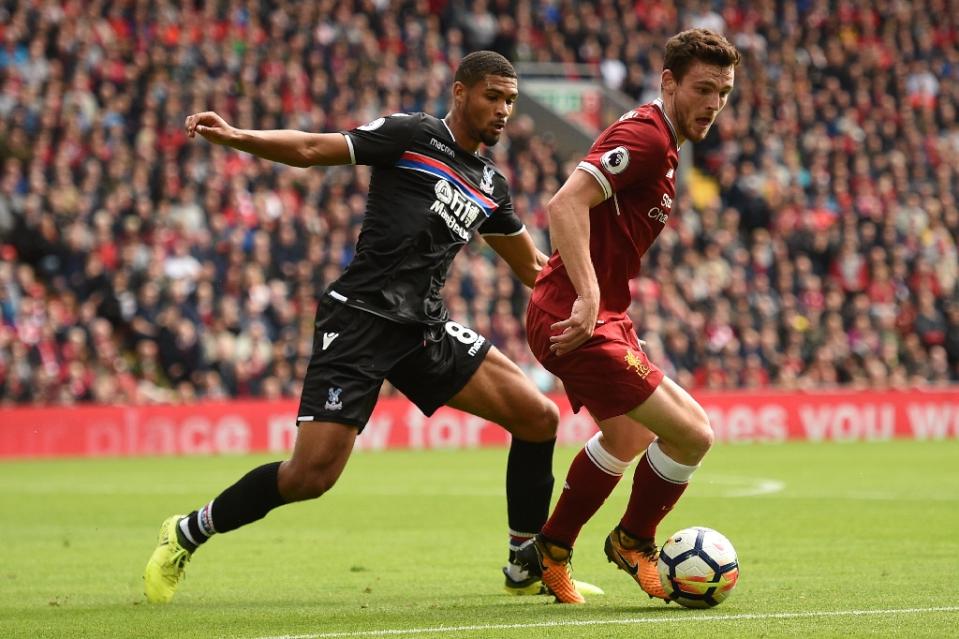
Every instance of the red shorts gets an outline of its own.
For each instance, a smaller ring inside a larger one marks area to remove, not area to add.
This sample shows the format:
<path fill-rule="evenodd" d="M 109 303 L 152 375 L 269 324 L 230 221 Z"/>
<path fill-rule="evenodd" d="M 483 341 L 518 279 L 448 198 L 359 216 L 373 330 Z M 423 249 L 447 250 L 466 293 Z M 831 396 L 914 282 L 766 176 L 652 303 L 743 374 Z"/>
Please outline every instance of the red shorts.
<path fill-rule="evenodd" d="M 627 413 L 645 401 L 661 383 L 664 373 L 650 361 L 640 346 L 631 321 L 628 317 L 610 319 L 596 328 L 591 338 L 574 350 L 562 356 L 557 356 L 549 350 L 552 324 L 565 319 L 555 316 L 530 303 L 526 315 L 528 341 L 534 355 L 545 368 L 562 380 L 575 413 L 584 405 L 596 420 L 603 420 Z"/>

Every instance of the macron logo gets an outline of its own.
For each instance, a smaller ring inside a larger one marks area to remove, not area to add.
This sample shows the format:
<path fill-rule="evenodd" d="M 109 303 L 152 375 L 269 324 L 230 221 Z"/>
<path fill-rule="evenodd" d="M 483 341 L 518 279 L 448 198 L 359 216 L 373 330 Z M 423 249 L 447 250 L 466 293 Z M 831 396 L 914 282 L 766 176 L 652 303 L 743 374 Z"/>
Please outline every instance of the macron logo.
<path fill-rule="evenodd" d="M 674 168 L 673 170 L 672 168 L 667 171 L 666 176 L 667 179 L 672 179 L 674 176 Z"/>
<path fill-rule="evenodd" d="M 323 344 L 322 348 L 325 352 L 330 345 L 339 335 L 339 333 L 325 332 L 323 335 Z"/>

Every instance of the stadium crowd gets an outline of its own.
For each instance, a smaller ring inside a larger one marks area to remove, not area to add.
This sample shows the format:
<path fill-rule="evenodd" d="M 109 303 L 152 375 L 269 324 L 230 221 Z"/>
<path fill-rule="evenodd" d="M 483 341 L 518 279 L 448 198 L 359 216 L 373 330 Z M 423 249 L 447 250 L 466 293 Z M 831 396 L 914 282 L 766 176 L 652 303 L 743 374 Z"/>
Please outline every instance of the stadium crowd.
<path fill-rule="evenodd" d="M 446 114 L 452 67 L 471 49 L 494 48 L 514 61 L 566 63 L 572 77 L 586 67 L 639 104 L 658 95 L 663 41 L 682 28 L 702 25 L 724 33 L 745 53 L 730 103 L 707 142 L 697 145 L 687 187 L 635 283 L 633 318 L 653 360 L 687 388 L 901 387 L 959 382 L 959 7 L 954 0 L 720 1 L 425 0 L 211 1 L 6 0 L 0 11 L 0 402 L 41 404 L 189 402 L 199 398 L 296 397 L 310 353 L 316 297 L 349 261 L 362 218 L 369 168 L 293 169 L 184 137 L 184 115 L 212 108 L 239 127 L 339 131 L 399 110 Z M 453 317 L 485 334 L 547 390 L 556 384 L 527 351 L 522 322 L 527 292 L 477 239 L 455 262 L 446 289 Z M 545 251 L 549 245 L 544 206 L 579 159 L 561 156 L 527 116 L 517 112 L 500 144 L 488 151 L 511 180 L 515 207 Z"/>

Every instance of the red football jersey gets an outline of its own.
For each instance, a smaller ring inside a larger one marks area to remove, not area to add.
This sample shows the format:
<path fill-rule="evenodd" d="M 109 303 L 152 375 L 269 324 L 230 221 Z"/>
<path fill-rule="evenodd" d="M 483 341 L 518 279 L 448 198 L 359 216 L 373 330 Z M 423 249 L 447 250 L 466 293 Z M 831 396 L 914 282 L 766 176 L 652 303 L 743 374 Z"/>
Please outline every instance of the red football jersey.
<path fill-rule="evenodd" d="M 630 306 L 629 280 L 639 274 L 642 257 L 667 223 L 675 196 L 675 178 L 679 157 L 678 137 L 665 114 L 660 99 L 625 114 L 599 136 L 577 169 L 586 171 L 599 182 L 607 198 L 590 210 L 590 253 L 601 293 L 599 319 L 622 316 Z M 545 311 L 559 317 L 567 318 L 577 295 L 558 252 L 554 252 L 538 278 L 532 294 L 532 302 Z"/>

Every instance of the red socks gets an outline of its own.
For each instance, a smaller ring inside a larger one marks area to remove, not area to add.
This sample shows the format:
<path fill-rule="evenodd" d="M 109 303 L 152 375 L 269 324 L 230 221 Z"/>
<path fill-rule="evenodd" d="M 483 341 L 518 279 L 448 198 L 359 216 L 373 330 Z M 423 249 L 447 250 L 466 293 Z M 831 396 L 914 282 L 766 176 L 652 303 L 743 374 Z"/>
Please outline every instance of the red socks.
<path fill-rule="evenodd" d="M 574 459 L 570 467 L 562 493 L 549 519 L 542 530 L 542 535 L 550 541 L 571 549 L 583 526 L 596 512 L 611 493 L 630 462 L 617 459 L 600 445 L 600 435 L 596 434 Z M 658 525 L 679 499 L 687 487 L 689 478 L 698 466 L 680 464 L 666 455 L 660 448 L 657 439 L 649 447 L 638 463 L 635 472 L 628 506 L 620 524 L 627 533 L 638 538 L 654 538 Z"/>
<path fill-rule="evenodd" d="M 661 477 L 651 464 L 647 453 L 640 459 L 634 472 L 632 489 L 626 511 L 620 523 L 622 527 L 629 535 L 639 538 L 654 538 L 658 525 L 675 504 L 686 489 L 688 482 L 676 483 Z"/>
<path fill-rule="evenodd" d="M 572 547 L 583 525 L 592 517 L 614 489 L 631 460 L 625 462 L 616 458 L 605 450 L 599 443 L 599 436 L 598 432 L 574 459 L 569 469 L 563 491 L 549 519 L 542 530 L 542 535 L 550 541 L 568 548 Z"/>

